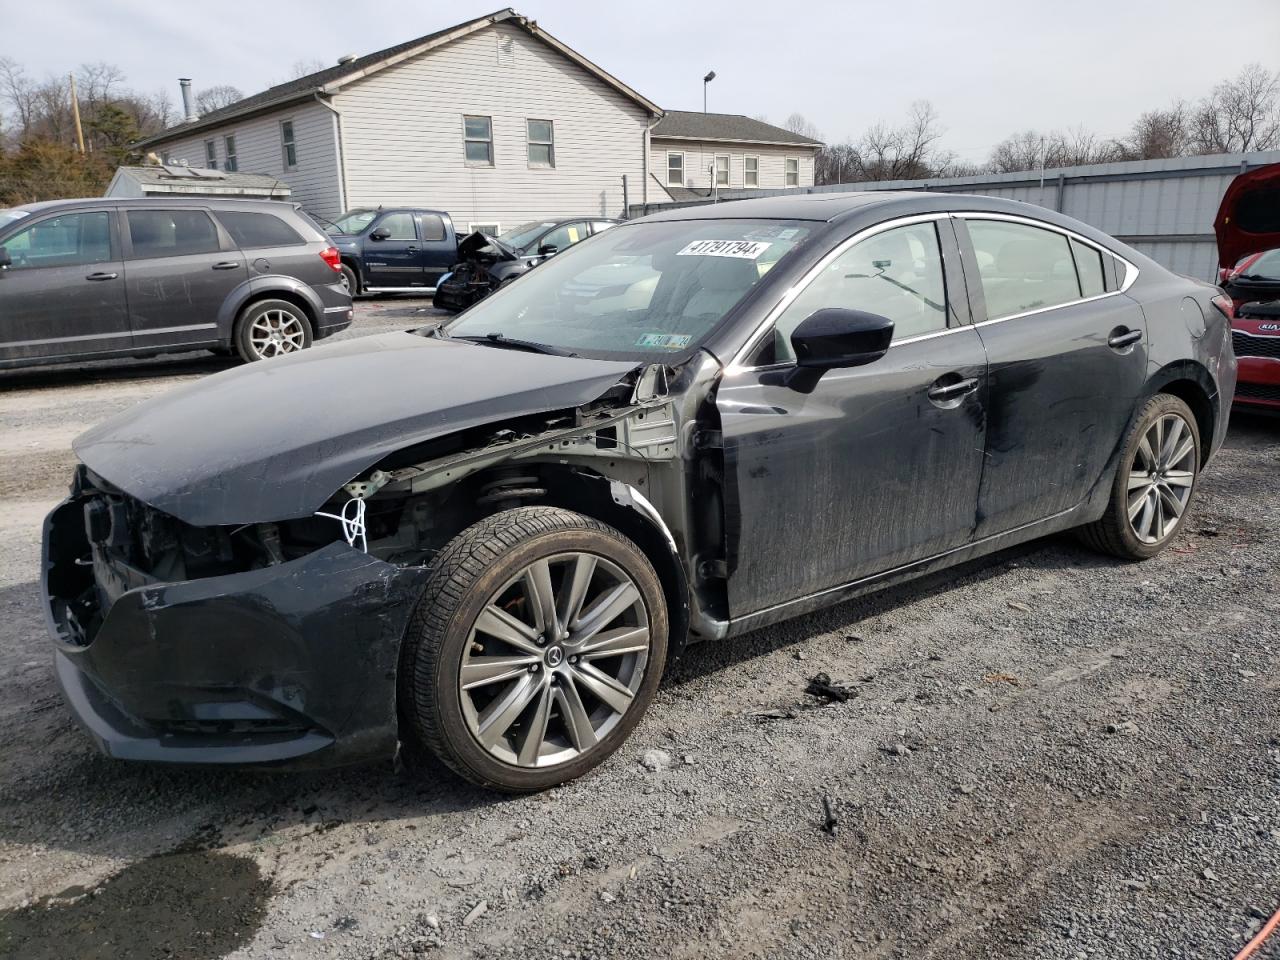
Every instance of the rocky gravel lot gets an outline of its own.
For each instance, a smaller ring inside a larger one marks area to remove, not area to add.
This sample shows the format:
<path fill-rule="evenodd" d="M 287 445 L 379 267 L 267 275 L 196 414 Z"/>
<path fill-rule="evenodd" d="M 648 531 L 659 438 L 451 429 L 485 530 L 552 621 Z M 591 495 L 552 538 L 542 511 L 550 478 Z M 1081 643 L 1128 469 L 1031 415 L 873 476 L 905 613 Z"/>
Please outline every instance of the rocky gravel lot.
<path fill-rule="evenodd" d="M 1280 905 L 1280 422 L 1237 416 L 1228 445 L 1204 479 L 1192 520 L 1174 547 L 1152 562 L 1131 566 L 1095 556 L 1065 537 L 1046 540 L 729 643 L 696 648 L 674 666 L 634 739 L 592 776 L 540 796 L 513 799 L 478 792 L 443 772 L 412 775 L 385 767 L 301 776 L 156 769 L 101 760 L 61 706 L 52 677 L 35 581 L 41 518 L 66 486 L 73 435 L 110 413 L 227 365 L 216 358 L 185 358 L 0 374 L 0 957 L 45 958 L 568 958 L 1230 958 Z M 389 300 L 361 304 L 349 337 L 407 326 L 424 315 L 420 302 Z M 854 691 L 845 703 L 805 693 L 817 672 Z M 1280 936 L 1255 956 L 1280 959 Z"/>

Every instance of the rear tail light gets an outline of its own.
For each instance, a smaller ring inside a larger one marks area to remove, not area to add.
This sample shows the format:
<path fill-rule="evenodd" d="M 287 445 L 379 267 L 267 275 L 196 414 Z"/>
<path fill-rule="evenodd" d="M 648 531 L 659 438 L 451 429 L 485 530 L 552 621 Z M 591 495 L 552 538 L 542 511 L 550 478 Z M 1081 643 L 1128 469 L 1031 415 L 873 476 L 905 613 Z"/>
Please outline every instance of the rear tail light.
<path fill-rule="evenodd" d="M 1213 297 L 1211 303 L 1229 320 L 1233 320 L 1236 318 L 1234 301 L 1225 294 L 1220 294 Z"/>
<path fill-rule="evenodd" d="M 330 246 L 320 251 L 319 255 L 332 270 L 336 273 L 341 272 L 341 260 L 339 251 L 334 247 Z"/>

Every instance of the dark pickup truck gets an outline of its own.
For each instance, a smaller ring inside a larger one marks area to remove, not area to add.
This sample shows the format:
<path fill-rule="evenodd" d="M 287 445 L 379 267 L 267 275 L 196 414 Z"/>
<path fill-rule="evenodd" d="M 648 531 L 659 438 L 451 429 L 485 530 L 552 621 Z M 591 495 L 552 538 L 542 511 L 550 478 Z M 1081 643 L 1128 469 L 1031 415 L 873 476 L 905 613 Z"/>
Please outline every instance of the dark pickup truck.
<path fill-rule="evenodd" d="M 442 211 L 403 207 L 355 209 L 332 221 L 317 218 L 329 234 L 340 254 L 343 279 L 352 295 L 430 290 L 457 260 L 457 237 L 450 216 Z"/>

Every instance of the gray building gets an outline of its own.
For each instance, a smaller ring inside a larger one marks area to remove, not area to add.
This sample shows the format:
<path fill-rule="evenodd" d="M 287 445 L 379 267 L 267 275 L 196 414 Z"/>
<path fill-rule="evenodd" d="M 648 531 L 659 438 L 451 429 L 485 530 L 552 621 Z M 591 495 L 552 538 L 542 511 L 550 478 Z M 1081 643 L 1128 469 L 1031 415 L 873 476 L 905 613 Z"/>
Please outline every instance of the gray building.
<path fill-rule="evenodd" d="M 509 8 L 363 57 L 344 57 L 337 65 L 270 89 L 174 127 L 139 145 L 160 154 L 166 163 L 267 175 L 285 182 L 303 207 L 328 218 L 357 207 L 384 205 L 425 206 L 449 211 L 460 230 L 482 227 L 497 231 L 531 219 L 562 215 L 623 216 L 629 203 L 644 203 L 650 127 L 663 113 L 656 105 Z"/>

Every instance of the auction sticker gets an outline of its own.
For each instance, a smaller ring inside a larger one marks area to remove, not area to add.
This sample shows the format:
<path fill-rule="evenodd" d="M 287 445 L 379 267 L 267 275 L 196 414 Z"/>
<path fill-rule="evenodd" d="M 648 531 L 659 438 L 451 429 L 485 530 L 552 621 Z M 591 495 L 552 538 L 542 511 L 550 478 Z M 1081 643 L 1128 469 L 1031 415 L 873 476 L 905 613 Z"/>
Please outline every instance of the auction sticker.
<path fill-rule="evenodd" d="M 686 346 L 692 339 L 690 335 L 667 334 L 648 333 L 641 336 L 637 342 L 637 346 L 676 349 Z"/>
<path fill-rule="evenodd" d="M 755 260 L 772 245 L 768 242 L 744 240 L 701 240 L 690 243 L 676 254 L 680 256 L 703 256 L 726 257 Z"/>

